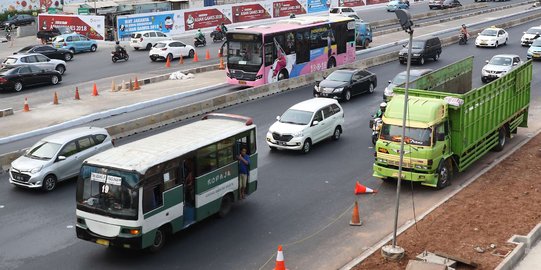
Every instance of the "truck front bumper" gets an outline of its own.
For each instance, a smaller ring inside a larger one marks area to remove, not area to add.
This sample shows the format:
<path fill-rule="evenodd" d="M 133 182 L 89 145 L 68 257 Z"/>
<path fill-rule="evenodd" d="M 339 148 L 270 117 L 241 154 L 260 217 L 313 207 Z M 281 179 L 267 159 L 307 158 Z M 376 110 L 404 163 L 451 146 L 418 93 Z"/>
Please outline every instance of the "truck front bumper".
<path fill-rule="evenodd" d="M 401 179 L 415 182 L 419 182 L 423 185 L 434 187 L 438 186 L 437 185 L 437 174 L 433 173 L 425 173 L 406 171 L 402 171 L 402 175 Z M 379 178 L 391 178 L 398 179 L 398 170 L 396 169 L 385 167 L 375 163 L 373 165 L 373 176 Z"/>

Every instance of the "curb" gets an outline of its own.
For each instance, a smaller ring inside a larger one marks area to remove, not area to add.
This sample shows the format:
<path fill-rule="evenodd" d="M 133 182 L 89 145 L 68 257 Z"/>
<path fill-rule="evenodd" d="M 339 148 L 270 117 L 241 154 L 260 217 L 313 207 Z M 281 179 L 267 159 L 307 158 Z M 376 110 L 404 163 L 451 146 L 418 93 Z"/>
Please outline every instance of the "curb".
<path fill-rule="evenodd" d="M 528 252 L 541 238 L 541 222 L 531 230 L 529 234 L 525 236 L 517 235 L 512 236 L 507 242 L 518 245 L 514 249 L 494 270 L 511 270 L 515 268 L 522 260 Z"/>

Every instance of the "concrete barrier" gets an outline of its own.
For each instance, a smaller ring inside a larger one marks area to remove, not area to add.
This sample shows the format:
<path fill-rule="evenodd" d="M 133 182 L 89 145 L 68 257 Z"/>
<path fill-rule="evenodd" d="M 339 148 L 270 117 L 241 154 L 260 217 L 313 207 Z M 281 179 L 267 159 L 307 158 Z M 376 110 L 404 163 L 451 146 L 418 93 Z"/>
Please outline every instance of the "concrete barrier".
<path fill-rule="evenodd" d="M 533 244 L 537 243 L 541 238 L 541 223 L 539 223 L 527 236 L 515 235 L 510 238 L 507 242 L 512 244 L 516 244 L 516 246 L 513 250 L 494 270 L 510 270 L 514 269 L 520 262 L 526 254 L 528 249 L 529 251 Z"/>
<path fill-rule="evenodd" d="M 5 109 L 1 109 L 0 112 L 0 117 L 4 117 L 8 116 L 13 115 L 13 109 L 11 108 L 7 108 Z"/>
<path fill-rule="evenodd" d="M 35 36 L 37 33 L 38 32 L 37 25 L 36 23 L 33 23 L 30 25 L 21 26 L 17 27 L 16 32 L 17 37 Z M 37 40 L 37 37 L 36 38 Z"/>

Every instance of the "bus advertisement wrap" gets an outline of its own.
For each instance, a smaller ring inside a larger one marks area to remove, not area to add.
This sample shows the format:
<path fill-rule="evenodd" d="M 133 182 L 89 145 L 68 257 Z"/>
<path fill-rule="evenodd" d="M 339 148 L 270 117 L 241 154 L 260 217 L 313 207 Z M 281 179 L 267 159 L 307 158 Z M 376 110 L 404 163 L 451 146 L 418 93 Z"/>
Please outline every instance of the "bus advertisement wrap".
<path fill-rule="evenodd" d="M 342 7 L 352 7 L 363 6 L 365 5 L 365 1 L 363 0 L 339 0 L 339 6 Z"/>
<path fill-rule="evenodd" d="M 232 11 L 233 23 L 243 22 L 257 20 L 272 18 L 270 12 L 264 7 L 260 4 L 250 4 L 246 5 L 232 6 Z"/>
<path fill-rule="evenodd" d="M 212 9 L 198 10 L 194 11 L 184 12 L 184 16 L 185 28 L 186 31 L 192 30 L 196 30 L 202 28 L 214 27 L 222 23 L 231 24 L 231 20 L 229 18 L 231 15 L 231 8 L 226 8 L 222 11 L 215 8 Z"/>
<path fill-rule="evenodd" d="M 46 29 L 50 29 L 57 26 L 68 27 L 72 30 L 91 39 L 96 40 L 104 40 L 105 32 L 105 16 L 83 15 L 65 15 L 39 14 L 38 19 L 38 24 L 41 30 Z"/>
<path fill-rule="evenodd" d="M 118 29 L 118 36 L 121 38 L 129 37 L 133 33 L 141 31 L 153 30 L 160 31 L 164 33 L 169 33 L 175 29 L 179 29 L 177 25 L 175 25 L 176 20 L 173 13 L 162 13 L 160 14 L 143 16 L 123 17 L 118 17 L 117 21 Z"/>
<path fill-rule="evenodd" d="M 308 13 L 312 13 L 326 11 L 329 9 L 330 5 L 330 0 L 306 0 L 307 4 L 307 11 Z"/>
<path fill-rule="evenodd" d="M 291 1 L 284 1 L 274 2 L 273 5 L 273 17 L 279 17 L 290 16 L 291 14 L 295 14 L 297 15 L 302 14 L 306 14 L 306 10 L 305 9 L 298 1 L 294 0 L 289 0 Z"/>

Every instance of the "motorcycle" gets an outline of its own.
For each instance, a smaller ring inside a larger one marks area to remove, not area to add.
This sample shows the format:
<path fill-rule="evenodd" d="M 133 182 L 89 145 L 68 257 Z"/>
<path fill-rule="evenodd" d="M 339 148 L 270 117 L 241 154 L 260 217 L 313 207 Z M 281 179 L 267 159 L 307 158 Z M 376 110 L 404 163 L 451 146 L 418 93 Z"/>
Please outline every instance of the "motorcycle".
<path fill-rule="evenodd" d="M 121 53 L 114 51 L 111 52 L 112 62 L 115 63 L 119 60 L 123 60 L 127 61 L 129 60 L 129 56 L 127 52 Z"/>
<path fill-rule="evenodd" d="M 467 37 L 465 33 L 460 33 L 459 36 L 459 45 L 466 45 L 467 43 Z"/>
<path fill-rule="evenodd" d="M 224 33 L 221 31 L 213 30 L 210 35 L 213 40 L 213 42 L 217 42 L 222 41 L 225 39 L 225 33 Z"/>
<path fill-rule="evenodd" d="M 371 135 L 372 144 L 375 145 L 379 137 L 379 134 L 382 124 L 383 123 L 381 118 L 377 117 L 378 118 L 371 119 L 369 124 L 371 129 L 372 129 L 372 137 Z"/>
<path fill-rule="evenodd" d="M 200 39 L 196 38 L 194 38 L 194 47 L 202 46 L 206 46 L 206 38 L 204 36 Z"/>

